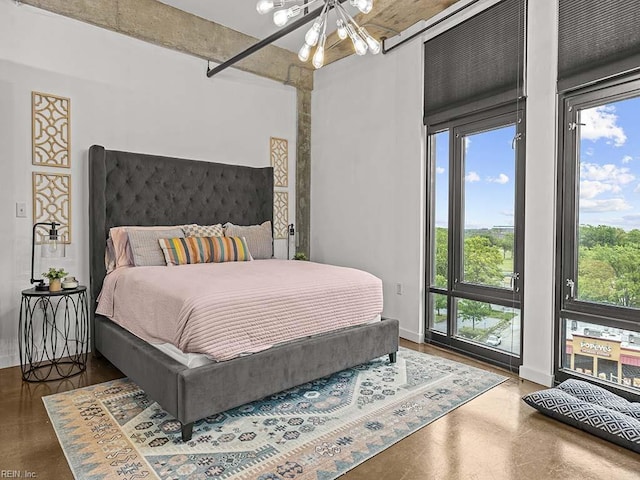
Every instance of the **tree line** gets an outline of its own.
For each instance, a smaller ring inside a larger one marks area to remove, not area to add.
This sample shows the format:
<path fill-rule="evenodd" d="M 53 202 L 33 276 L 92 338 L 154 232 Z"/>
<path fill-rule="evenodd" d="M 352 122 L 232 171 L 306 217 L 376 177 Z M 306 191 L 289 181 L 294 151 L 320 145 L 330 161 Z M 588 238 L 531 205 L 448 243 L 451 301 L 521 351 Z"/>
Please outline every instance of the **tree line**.
<path fill-rule="evenodd" d="M 578 259 L 577 298 L 582 300 L 628 307 L 640 307 L 640 228 L 627 231 L 621 228 L 603 225 L 580 225 L 578 233 Z M 509 255 L 513 255 L 514 240 L 513 233 L 500 228 L 494 229 L 466 230 L 464 238 L 464 278 L 466 282 L 492 286 L 503 286 L 505 276 L 512 272 L 503 271 L 503 261 Z M 435 234 L 435 274 L 434 283 L 436 287 L 447 288 L 448 262 L 448 230 L 444 228 L 437 228 Z M 435 307 L 439 310 L 446 308 L 446 298 L 438 296 Z"/>
<path fill-rule="evenodd" d="M 621 228 L 602 225 L 580 225 L 579 230 L 577 296 L 579 300 L 590 301 L 628 307 L 640 307 L 640 230 L 636 229 L 626 231 Z"/>

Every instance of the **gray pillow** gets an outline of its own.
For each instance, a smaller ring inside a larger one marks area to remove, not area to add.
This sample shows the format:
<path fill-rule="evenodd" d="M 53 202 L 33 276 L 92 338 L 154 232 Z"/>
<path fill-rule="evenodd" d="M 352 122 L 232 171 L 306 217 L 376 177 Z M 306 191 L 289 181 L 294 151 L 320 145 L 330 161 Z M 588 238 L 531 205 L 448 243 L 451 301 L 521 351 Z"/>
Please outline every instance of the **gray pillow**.
<path fill-rule="evenodd" d="M 553 388 L 530 393 L 522 398 L 526 403 L 542 413 L 562 422 L 634 451 L 640 453 L 640 420 L 612 409 L 577 398 L 561 389 L 562 384 L 557 388 Z M 609 404 L 613 399 L 608 399 Z"/>
<path fill-rule="evenodd" d="M 593 384 L 587 382 L 574 379 L 570 379 L 561 383 L 557 388 L 581 400 L 613 410 L 635 418 L 640 420 L 640 403 L 631 402 L 605 389 Z"/>
<path fill-rule="evenodd" d="M 166 263 L 164 255 L 158 241 L 161 238 L 184 238 L 184 234 L 182 228 L 177 228 L 159 229 L 127 229 L 127 232 L 133 256 L 135 266 L 165 266 Z"/>
<path fill-rule="evenodd" d="M 229 223 L 224 224 L 225 229 L 224 234 L 227 237 L 244 237 L 246 241 L 249 250 L 253 259 L 268 259 L 273 257 L 273 248 L 272 229 L 270 220 L 259 225 L 245 226 L 240 226 Z"/>

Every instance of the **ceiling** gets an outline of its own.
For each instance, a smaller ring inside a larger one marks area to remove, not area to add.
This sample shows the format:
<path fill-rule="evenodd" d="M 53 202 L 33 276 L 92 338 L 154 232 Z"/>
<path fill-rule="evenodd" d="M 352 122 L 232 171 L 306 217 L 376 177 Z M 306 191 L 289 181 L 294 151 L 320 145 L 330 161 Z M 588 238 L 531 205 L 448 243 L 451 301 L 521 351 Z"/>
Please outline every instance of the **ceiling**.
<path fill-rule="evenodd" d="M 161 2 L 187 12 L 228 27 L 259 39 L 264 39 L 279 29 L 273 23 L 271 14 L 261 15 L 256 12 L 256 0 L 159 0 Z M 374 0 L 373 10 L 367 15 L 360 14 L 357 9 L 349 5 L 348 0 L 343 3 L 361 25 L 365 26 L 374 37 L 391 37 L 420 21 L 428 19 L 444 10 L 456 2 L 456 0 Z M 296 53 L 302 45 L 307 28 L 303 27 L 278 40 L 273 44 Z M 331 53 L 326 63 L 353 54 L 353 48 L 349 42 L 341 42 Z M 328 39 L 329 44 L 337 43 L 335 36 Z M 314 5 L 312 9 L 318 8 L 318 6 Z"/>
<path fill-rule="evenodd" d="M 163 3 L 223 25 L 259 39 L 266 38 L 280 29 L 274 25 L 271 14 L 260 15 L 256 10 L 257 0 L 158 0 Z M 303 42 L 306 30 L 304 27 L 278 40 L 273 44 L 297 53 Z M 349 11 L 353 14 L 358 11 L 349 5 Z M 314 4 L 313 9 L 318 7 Z"/>

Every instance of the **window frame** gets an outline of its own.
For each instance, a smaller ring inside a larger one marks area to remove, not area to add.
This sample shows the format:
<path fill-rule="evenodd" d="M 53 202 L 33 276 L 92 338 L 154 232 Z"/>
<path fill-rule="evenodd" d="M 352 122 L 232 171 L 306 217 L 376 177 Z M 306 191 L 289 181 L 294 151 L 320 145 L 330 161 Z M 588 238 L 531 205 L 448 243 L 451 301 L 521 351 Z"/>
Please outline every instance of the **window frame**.
<path fill-rule="evenodd" d="M 554 359 L 555 382 L 559 383 L 570 378 L 579 378 L 602 384 L 629 398 L 637 397 L 637 392 L 631 392 L 623 386 L 601 381 L 597 378 L 579 373 L 563 367 L 563 357 L 565 353 L 566 331 L 566 320 L 575 320 L 620 329 L 640 331 L 640 308 L 633 308 L 586 301 L 571 297 L 567 279 L 572 279 L 578 288 L 578 255 L 579 175 L 579 131 L 577 111 L 631 98 L 640 98 L 640 73 L 636 73 L 563 92 L 558 95 L 558 188 L 556 266 L 555 284 L 556 288 L 556 301 L 554 325 L 555 350 Z M 573 123 L 577 126 L 572 129 L 568 126 Z"/>
<path fill-rule="evenodd" d="M 425 273 L 425 340 L 507 368 L 521 365 L 523 356 L 523 335 L 524 249 L 524 213 L 526 102 L 521 99 L 497 107 L 445 122 L 427 126 L 427 193 L 425 258 L 429 260 Z M 464 217 L 464 166 L 463 149 L 464 135 L 479 133 L 514 124 L 518 145 L 515 152 L 514 233 L 514 272 L 519 274 L 512 290 L 498 287 L 468 283 L 461 279 L 463 275 Z M 520 313 L 520 354 L 499 351 L 459 337 L 456 332 L 456 299 L 478 301 L 518 309 Z M 448 269 L 447 288 L 435 287 L 433 283 L 435 266 L 435 147 L 432 141 L 434 135 L 449 129 L 448 230 Z M 447 295 L 447 334 L 433 328 L 434 303 L 432 294 Z"/>

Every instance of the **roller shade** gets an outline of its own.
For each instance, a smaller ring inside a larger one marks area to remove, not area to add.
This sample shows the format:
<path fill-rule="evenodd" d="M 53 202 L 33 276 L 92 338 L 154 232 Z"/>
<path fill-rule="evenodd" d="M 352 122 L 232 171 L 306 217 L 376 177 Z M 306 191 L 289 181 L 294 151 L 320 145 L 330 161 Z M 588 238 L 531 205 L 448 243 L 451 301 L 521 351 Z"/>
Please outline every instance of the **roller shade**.
<path fill-rule="evenodd" d="M 525 55 L 526 0 L 504 0 L 488 9 L 435 37 L 425 42 L 425 62 L 424 123 L 430 125 L 514 100 L 523 94 Z"/>
<path fill-rule="evenodd" d="M 559 0 L 559 11 L 558 90 L 562 92 L 625 72 L 640 69 L 640 0 Z"/>

